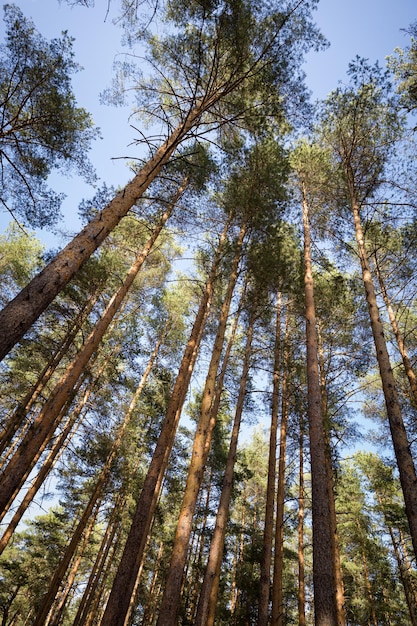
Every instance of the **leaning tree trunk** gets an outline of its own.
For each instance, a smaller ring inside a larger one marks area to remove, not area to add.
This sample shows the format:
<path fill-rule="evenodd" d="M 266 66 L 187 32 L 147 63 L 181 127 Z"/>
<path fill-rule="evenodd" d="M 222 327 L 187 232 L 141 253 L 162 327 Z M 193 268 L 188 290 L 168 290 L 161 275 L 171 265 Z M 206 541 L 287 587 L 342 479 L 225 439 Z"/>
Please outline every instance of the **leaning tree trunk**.
<path fill-rule="evenodd" d="M 273 534 L 274 507 L 275 495 L 277 436 L 279 405 L 280 358 L 281 340 L 281 293 L 278 293 L 277 300 L 276 323 L 275 331 L 274 354 L 273 387 L 271 409 L 271 422 L 269 448 L 268 471 L 264 531 L 262 554 L 261 560 L 260 583 L 259 601 L 258 608 L 258 626 L 267 626 L 268 622 L 268 613 L 269 605 Z"/>
<path fill-rule="evenodd" d="M 397 343 L 398 348 L 400 353 L 405 371 L 408 379 L 416 407 L 417 405 L 417 378 L 413 369 L 398 322 L 395 313 L 388 295 L 386 287 L 376 257 L 375 260 L 375 270 L 389 318 Z"/>
<path fill-rule="evenodd" d="M 288 346 L 289 324 L 289 313 L 287 308 L 284 347 L 282 385 L 281 392 L 281 413 L 280 436 L 278 468 L 278 480 L 276 502 L 275 545 L 272 594 L 272 605 L 271 626 L 282 626 L 284 622 L 283 577 L 284 553 L 283 549 L 284 539 L 284 516 L 285 494 L 286 449 L 287 445 L 288 405 L 288 394 L 289 358 Z"/>
<path fill-rule="evenodd" d="M 182 122 L 129 183 L 107 205 L 7 306 L 0 313 L 0 360 L 4 357 L 21 338 L 47 307 L 119 223 L 155 179 L 178 147 L 188 136 L 190 131 L 198 122 L 201 116 L 221 95 L 204 99 L 187 114 Z"/>
<path fill-rule="evenodd" d="M 166 414 L 136 508 L 129 533 L 113 584 L 104 615 L 100 626 L 124 626 L 127 620 L 132 597 L 146 544 L 147 536 L 150 528 L 162 483 L 163 476 L 174 441 L 177 428 L 197 354 L 212 297 L 214 285 L 232 217 L 231 213 L 223 230 L 201 300 L 194 324 L 184 352 L 176 380 L 170 398 Z"/>
<path fill-rule="evenodd" d="M 194 626 L 213 626 L 214 624 L 217 599 L 226 532 L 226 526 L 228 518 L 233 484 L 234 468 L 236 460 L 238 438 L 242 416 L 248 378 L 252 348 L 254 318 L 249 321 L 248 326 L 244 360 L 234 421 L 231 436 L 228 455 L 213 536 L 211 541 L 209 555 L 200 594 L 196 617 L 194 622 Z"/>
<path fill-rule="evenodd" d="M 2 484 L 2 490 L 0 496 L 0 519 L 7 511 L 27 477 L 49 442 L 54 432 L 58 415 L 70 396 L 77 381 L 92 355 L 99 345 L 111 322 L 125 298 L 137 275 L 174 208 L 176 203 L 185 189 L 181 186 L 172 202 L 163 215 L 158 225 L 153 231 L 143 250 L 138 254 L 123 283 L 111 299 L 102 316 L 92 331 L 81 349 L 67 369 L 61 377 L 44 406 L 35 419 L 18 449 L 4 470 L 1 478 Z"/>
<path fill-rule="evenodd" d="M 313 574 L 314 596 L 315 626 L 337 626 L 337 615 L 335 586 L 333 570 L 332 527 L 329 501 L 331 496 L 329 492 L 326 468 L 326 451 L 323 418 L 321 404 L 322 400 L 320 387 L 313 280 L 311 256 L 310 230 L 306 192 L 303 186 L 302 208 L 303 212 L 304 246 L 306 325 L 307 368 L 308 412 L 312 483 L 312 518 L 313 540 Z"/>
<path fill-rule="evenodd" d="M 216 417 L 212 412 L 212 406 L 216 381 L 224 340 L 230 306 L 237 278 L 242 246 L 247 226 L 243 224 L 240 231 L 237 243 L 237 247 L 221 312 L 209 367 L 201 402 L 200 417 L 195 436 L 188 475 L 174 542 L 174 545 L 158 619 L 157 626 L 176 626 L 180 602 L 180 593 L 193 519 L 197 498 L 210 448 L 211 438 L 215 423 Z"/>
<path fill-rule="evenodd" d="M 406 513 L 408 521 L 415 555 L 417 555 L 417 476 L 403 419 L 399 402 L 395 379 L 392 369 L 381 320 L 379 314 L 377 300 L 364 239 L 359 207 L 356 197 L 352 171 L 348 173 L 349 186 L 351 197 L 351 205 L 359 256 L 362 270 L 362 274 L 369 314 L 385 401 L 389 425 L 403 493 Z"/>

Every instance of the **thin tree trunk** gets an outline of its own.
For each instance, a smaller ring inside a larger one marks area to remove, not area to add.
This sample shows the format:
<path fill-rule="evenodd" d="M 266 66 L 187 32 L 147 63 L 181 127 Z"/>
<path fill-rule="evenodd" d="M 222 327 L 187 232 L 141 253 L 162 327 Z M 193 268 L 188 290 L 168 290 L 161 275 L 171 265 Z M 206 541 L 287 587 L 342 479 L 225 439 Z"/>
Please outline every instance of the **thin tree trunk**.
<path fill-rule="evenodd" d="M 306 325 L 307 368 L 309 434 L 310 442 L 312 485 L 312 517 L 313 539 L 313 571 L 315 626 L 337 626 L 336 594 L 333 570 L 332 537 L 332 526 L 329 500 L 331 496 L 329 492 L 326 468 L 326 458 L 323 417 L 321 407 L 322 402 L 319 375 L 314 294 L 311 256 L 310 233 L 307 198 L 304 187 L 302 200 L 303 210 L 304 245 Z"/>
<path fill-rule="evenodd" d="M 403 419 L 399 402 L 395 380 L 384 335 L 383 326 L 379 314 L 375 290 L 366 249 L 358 204 L 355 195 L 353 181 L 353 175 L 350 171 L 350 188 L 353 218 L 356 238 L 368 308 L 384 396 L 393 445 L 400 476 L 400 480 L 404 497 L 406 513 L 408 521 L 415 555 L 417 555 L 417 476 Z"/>
<path fill-rule="evenodd" d="M 218 370 L 232 297 L 236 282 L 242 246 L 247 226 L 243 224 L 240 231 L 237 243 L 237 248 L 232 266 L 227 289 L 221 311 L 211 359 L 202 396 L 199 422 L 197 426 L 183 500 L 178 522 L 170 566 L 168 573 L 158 619 L 157 626 L 176 626 L 180 601 L 180 593 L 196 502 L 209 452 L 216 416 L 212 411 L 212 407 Z"/>
<path fill-rule="evenodd" d="M 398 347 L 406 374 L 408 379 L 416 407 L 417 405 L 417 379 L 412 366 L 398 322 L 395 313 L 388 295 L 384 281 L 376 257 L 375 259 L 375 268 L 376 274 L 387 311 L 394 334 L 395 335 Z"/>
<path fill-rule="evenodd" d="M 260 582 L 260 587 L 258 611 L 258 626 L 267 626 L 269 609 L 270 587 L 273 535 L 274 506 L 275 498 L 276 466 L 277 440 L 277 436 L 279 405 L 280 356 L 281 342 L 281 293 L 279 292 L 277 296 L 276 326 L 275 331 L 274 356 L 273 385 L 271 409 L 271 421 L 269 447 L 268 474 L 265 514 L 265 520 L 263 544 L 261 561 Z"/>
<path fill-rule="evenodd" d="M 19 448 L 10 460 L 1 477 L 2 485 L 2 491 L 0 495 L 0 515 L 3 516 L 13 501 L 26 478 L 44 450 L 55 430 L 57 418 L 63 406 L 71 394 L 78 379 L 100 342 L 128 292 L 132 284 L 174 208 L 176 203 L 183 192 L 186 181 L 184 185 L 180 187 L 171 205 L 167 208 L 158 225 L 153 231 L 143 250 L 138 254 L 123 283 L 111 299 L 102 316 L 90 334 L 80 351 L 62 376 L 42 409 L 34 421 Z"/>
<path fill-rule="evenodd" d="M 215 614 L 220 577 L 220 572 L 224 549 L 224 545 L 233 483 L 234 469 L 236 460 L 237 446 L 249 371 L 252 348 L 254 318 L 251 318 L 248 325 L 244 360 L 234 421 L 232 429 L 231 437 L 220 499 L 213 536 L 211 541 L 209 555 L 202 586 L 194 626 L 214 626 Z"/>
<path fill-rule="evenodd" d="M 145 547 L 148 533 L 153 517 L 165 470 L 174 441 L 177 428 L 201 339 L 212 296 L 214 283 L 232 217 L 231 213 L 224 227 L 196 317 L 189 339 L 187 343 L 170 399 L 166 414 L 147 474 L 136 507 L 131 527 L 113 584 L 104 615 L 100 626 L 123 626 L 127 623 L 130 603 Z"/>
<path fill-rule="evenodd" d="M 283 371 L 281 395 L 281 413 L 280 436 L 278 470 L 278 479 L 276 503 L 275 547 L 273 574 L 271 626 L 282 626 L 284 622 L 283 581 L 283 569 L 284 519 L 285 489 L 286 454 L 287 438 L 288 412 L 288 394 L 287 390 L 288 386 L 289 364 L 288 338 L 289 332 L 289 313 L 287 309 L 284 345 L 284 354 Z"/>
<path fill-rule="evenodd" d="M 298 588 L 298 620 L 299 626 L 306 626 L 306 618 L 305 577 L 304 539 L 305 498 L 304 497 L 304 422 L 302 414 L 300 413 L 299 453 L 299 481 L 298 504 Z"/>

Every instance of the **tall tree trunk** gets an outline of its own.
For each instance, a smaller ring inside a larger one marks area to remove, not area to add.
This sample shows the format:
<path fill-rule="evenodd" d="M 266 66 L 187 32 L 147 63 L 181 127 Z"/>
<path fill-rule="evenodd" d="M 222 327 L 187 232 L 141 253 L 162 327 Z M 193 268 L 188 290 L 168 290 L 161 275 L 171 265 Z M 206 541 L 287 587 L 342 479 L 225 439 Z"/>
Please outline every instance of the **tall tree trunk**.
<path fill-rule="evenodd" d="M 251 357 L 254 321 L 253 316 L 248 325 L 244 360 L 238 397 L 225 471 L 214 531 L 210 546 L 210 550 L 200 595 L 195 622 L 195 626 L 213 626 L 214 622 L 220 576 L 221 565 L 223 556 L 227 522 L 229 514 L 238 439 L 245 397 Z"/>
<path fill-rule="evenodd" d="M 403 419 L 399 402 L 395 380 L 384 335 L 383 326 L 379 314 L 375 290 L 370 269 L 369 261 L 366 249 L 358 204 L 356 198 L 352 172 L 348 172 L 350 185 L 351 203 L 356 238 L 371 325 L 385 401 L 388 419 L 404 498 L 407 517 L 415 555 L 417 555 L 417 476 Z"/>
<path fill-rule="evenodd" d="M 304 546 L 304 525 L 305 509 L 304 486 L 304 421 L 303 416 L 300 412 L 299 452 L 299 478 L 298 501 L 298 622 L 299 626 L 306 626 L 306 609 L 305 586 L 305 569 Z"/>
<path fill-rule="evenodd" d="M 44 406 L 30 427 L 25 438 L 3 472 L 1 479 L 2 483 L 2 490 L 0 496 L 0 516 L 4 515 L 16 496 L 26 478 L 44 450 L 55 430 L 57 418 L 63 406 L 70 396 L 77 381 L 92 355 L 99 345 L 111 322 L 125 298 L 137 275 L 174 208 L 176 203 L 183 192 L 185 186 L 181 186 L 178 191 L 172 203 L 166 210 L 157 226 L 143 249 L 137 256 L 121 286 L 111 299 L 102 316 L 92 331 L 78 354 L 61 377 Z"/>
<path fill-rule="evenodd" d="M 165 470 L 174 441 L 177 428 L 202 335 L 212 297 L 213 289 L 232 216 L 232 213 L 225 224 L 200 303 L 194 324 L 182 358 L 179 370 L 171 395 L 166 414 L 135 511 L 131 527 L 113 584 L 104 615 L 100 626 L 123 626 L 127 623 L 130 604 L 146 543 L 148 531 L 151 525 Z"/>
<path fill-rule="evenodd" d="M 276 324 L 275 331 L 274 356 L 273 385 L 271 409 L 271 421 L 269 447 L 268 472 L 266 501 L 264 535 L 261 562 L 259 599 L 258 612 L 258 626 L 267 626 L 269 605 L 272 552 L 273 536 L 274 505 L 275 499 L 276 465 L 277 441 L 277 436 L 279 405 L 280 357 L 281 341 L 281 293 L 279 292 L 277 296 Z"/>
<path fill-rule="evenodd" d="M 90 221 L 77 236 L 0 312 L 0 360 L 4 357 L 20 339 L 65 286 L 124 217 L 159 174 L 174 152 L 196 124 L 201 116 L 220 96 L 220 92 L 217 97 L 204 99 L 186 115 L 183 122 L 177 127 L 137 174 L 108 204 L 94 219 Z"/>
<path fill-rule="evenodd" d="M 235 256 L 233 261 L 227 289 L 221 311 L 211 359 L 202 396 L 199 422 L 197 426 L 186 485 L 176 533 L 170 566 L 168 573 L 158 619 L 157 626 L 176 626 L 180 601 L 180 593 L 187 552 L 196 502 L 210 448 L 212 433 L 214 428 L 216 417 L 212 411 L 212 407 L 217 375 L 222 351 L 230 306 L 237 278 L 242 246 L 247 226 L 243 224 L 239 234 Z"/>
<path fill-rule="evenodd" d="M 273 574 L 271 626 L 282 626 L 284 622 L 283 579 L 283 563 L 284 523 L 285 487 L 286 453 L 288 416 L 288 395 L 287 390 L 288 386 L 289 366 L 288 336 L 289 332 L 289 313 L 287 308 L 284 347 L 283 370 L 281 396 L 281 413 L 280 436 L 278 470 L 278 479 L 276 503 L 275 547 Z"/>
<path fill-rule="evenodd" d="M 408 379 L 416 407 L 417 405 L 417 378 L 414 372 L 405 344 L 396 316 L 389 297 L 387 291 L 376 257 L 375 258 L 375 270 L 389 318 L 397 343 L 398 348 L 400 353 L 405 371 Z"/>
<path fill-rule="evenodd" d="M 326 468 L 328 482 L 330 513 L 332 528 L 332 545 L 334 576 L 336 592 L 336 602 L 338 625 L 343 626 L 346 624 L 344 592 L 344 586 L 341 566 L 339 542 L 334 491 L 334 475 L 331 451 L 330 428 L 330 422 L 328 412 L 328 406 L 327 383 L 326 378 L 324 352 L 320 324 L 318 322 L 317 327 L 318 348 L 320 379 L 322 398 L 322 413 L 325 426 Z"/>
<path fill-rule="evenodd" d="M 333 569 L 332 532 L 332 526 L 329 500 L 331 496 L 329 492 L 326 468 L 326 453 L 323 418 L 321 406 L 322 401 L 319 374 L 314 293 L 311 256 L 310 231 L 308 208 L 306 193 L 303 186 L 302 203 L 303 215 L 305 281 L 307 367 L 308 407 L 309 431 L 311 462 L 312 486 L 313 567 L 315 626 L 337 626 L 336 596 Z"/>

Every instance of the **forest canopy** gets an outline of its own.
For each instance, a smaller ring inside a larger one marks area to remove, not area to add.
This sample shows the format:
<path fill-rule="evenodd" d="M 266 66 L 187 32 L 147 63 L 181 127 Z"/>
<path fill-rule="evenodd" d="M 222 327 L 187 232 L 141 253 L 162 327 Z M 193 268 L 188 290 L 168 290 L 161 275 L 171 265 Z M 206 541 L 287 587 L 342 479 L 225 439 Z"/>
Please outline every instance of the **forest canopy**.
<path fill-rule="evenodd" d="M 0 618 L 3 626 L 222 626 L 370 626 L 417 625 L 417 526 L 416 421 L 417 417 L 416 146 L 415 141 L 416 25 L 410 24 L 404 49 L 388 50 L 386 65 L 353 54 L 345 74 L 326 97 L 314 103 L 305 79 L 305 57 L 328 46 L 316 20 L 317 0 L 274 1 L 112 0 L 104 10 L 125 50 L 115 58 L 112 84 L 101 85 L 101 101 L 111 107 L 130 103 L 131 159 L 127 160 L 128 182 L 97 181 L 87 151 L 98 134 L 92 115 L 78 105 L 70 80 L 80 71 L 70 31 L 48 41 L 18 6 L 5 5 L 6 38 L 1 48 L 1 202 L 13 220 L 0 238 L 0 386 Z M 58 225 L 62 191 L 49 175 L 56 169 L 72 170 L 95 186 L 79 203 L 80 232 L 65 234 L 65 247 L 46 251 L 37 235 L 21 228 Z M 93 10 L 94 1 L 66 0 L 77 16 Z"/>

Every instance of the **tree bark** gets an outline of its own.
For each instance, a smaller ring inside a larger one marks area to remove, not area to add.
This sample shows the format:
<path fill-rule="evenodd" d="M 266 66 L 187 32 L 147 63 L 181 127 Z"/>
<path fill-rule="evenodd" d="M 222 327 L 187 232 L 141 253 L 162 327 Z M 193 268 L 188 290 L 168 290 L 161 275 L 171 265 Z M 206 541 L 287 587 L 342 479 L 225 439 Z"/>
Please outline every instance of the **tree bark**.
<path fill-rule="evenodd" d="M 92 331 L 78 354 L 61 377 L 44 406 L 32 424 L 20 446 L 4 470 L 1 478 L 2 484 L 2 490 L 0 496 L 0 519 L 4 516 L 20 489 L 28 475 L 47 445 L 55 430 L 57 418 L 62 408 L 72 394 L 75 384 L 104 335 L 133 283 L 137 275 L 174 208 L 176 203 L 184 190 L 183 185 L 178 191 L 171 205 L 167 208 L 158 225 L 153 231 L 143 250 L 138 254 L 123 283 L 111 299 L 102 316 Z"/>
<path fill-rule="evenodd" d="M 225 224 L 200 303 L 194 324 L 184 352 L 176 380 L 171 395 L 166 414 L 147 474 L 136 507 L 131 527 L 112 587 L 104 615 L 100 626 L 123 626 L 127 623 L 130 604 L 146 543 L 148 531 L 151 525 L 165 470 L 174 441 L 177 428 L 202 335 L 212 297 L 214 284 L 232 216 L 232 213 Z"/>
<path fill-rule="evenodd" d="M 216 380 L 233 292 L 235 287 L 242 246 L 247 226 L 243 224 L 240 231 L 237 243 L 237 248 L 232 266 L 227 289 L 221 311 L 215 340 L 210 363 L 201 402 L 200 417 L 195 436 L 189 470 L 175 538 L 171 561 L 159 614 L 157 626 L 176 626 L 177 618 L 180 602 L 180 592 L 192 525 L 196 502 L 210 448 L 211 440 L 216 418 L 212 409 Z"/>
<path fill-rule="evenodd" d="M 3 359 L 65 286 L 113 230 L 143 194 L 193 127 L 197 124 L 201 116 L 220 96 L 216 98 L 207 98 L 190 110 L 182 122 L 129 183 L 108 204 L 13 300 L 0 312 L 0 359 Z"/>
<path fill-rule="evenodd" d="M 210 550 L 200 595 L 195 622 L 195 626 L 213 626 L 214 624 L 221 566 L 223 556 L 227 522 L 229 515 L 229 510 L 233 483 L 234 469 L 236 460 L 237 446 L 249 371 L 252 346 L 254 319 L 251 319 L 248 324 L 245 354 L 237 403 L 223 482 L 214 531 L 210 546 Z"/>
<path fill-rule="evenodd" d="M 329 492 L 326 468 L 326 458 L 323 417 L 321 405 L 322 401 L 319 374 L 314 292 L 311 257 L 310 231 L 307 199 L 304 187 L 302 196 L 303 214 L 305 283 L 306 323 L 308 410 L 312 484 L 312 517 L 313 539 L 313 574 L 314 596 L 315 626 L 337 626 L 337 617 L 335 584 L 333 570 L 332 537 L 332 527 L 329 501 L 331 496 Z"/>
<path fill-rule="evenodd" d="M 273 535 L 274 506 L 275 498 L 276 466 L 277 440 L 277 436 L 279 405 L 280 356 L 281 342 L 281 303 L 282 297 L 280 291 L 277 296 L 276 324 L 275 331 L 274 356 L 273 385 L 271 409 L 271 422 L 269 448 L 268 471 L 264 533 L 261 562 L 260 581 L 260 587 L 258 611 L 258 626 L 267 626 L 269 609 L 270 587 Z"/>

